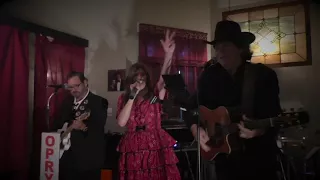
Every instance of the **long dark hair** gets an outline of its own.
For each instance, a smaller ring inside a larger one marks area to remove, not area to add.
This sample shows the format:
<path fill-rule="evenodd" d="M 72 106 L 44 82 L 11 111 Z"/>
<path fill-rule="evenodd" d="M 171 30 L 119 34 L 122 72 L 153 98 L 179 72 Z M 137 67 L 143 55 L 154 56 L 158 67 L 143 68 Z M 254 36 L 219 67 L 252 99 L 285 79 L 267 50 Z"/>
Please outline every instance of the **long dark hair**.
<path fill-rule="evenodd" d="M 246 42 L 240 41 L 241 42 L 237 41 L 232 42 L 239 48 L 242 49 L 241 58 L 244 61 L 242 62 L 250 61 L 252 57 L 253 53 L 251 50 L 250 46 L 251 45 Z"/>
<path fill-rule="evenodd" d="M 241 57 L 244 62 L 248 61 L 252 61 L 251 60 L 253 53 L 250 48 L 250 44 L 246 44 L 240 47 L 242 50 L 243 50 L 241 54 Z"/>
<path fill-rule="evenodd" d="M 125 104 L 128 100 L 131 92 L 130 85 L 136 82 L 136 78 L 138 74 L 138 72 L 144 72 L 146 77 L 145 81 L 146 83 L 146 87 L 138 93 L 142 95 L 144 99 L 150 99 L 153 95 L 153 83 L 152 85 L 150 74 L 149 74 L 147 69 L 143 64 L 139 63 L 134 63 L 130 68 L 127 76 L 125 82 L 125 89 L 124 100 Z"/>

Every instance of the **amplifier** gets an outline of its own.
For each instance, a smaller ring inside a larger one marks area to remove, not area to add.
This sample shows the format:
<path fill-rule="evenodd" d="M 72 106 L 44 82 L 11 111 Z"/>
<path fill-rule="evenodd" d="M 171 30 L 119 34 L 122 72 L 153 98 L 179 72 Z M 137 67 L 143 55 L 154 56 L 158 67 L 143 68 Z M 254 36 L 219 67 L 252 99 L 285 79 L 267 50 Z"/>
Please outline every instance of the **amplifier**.
<path fill-rule="evenodd" d="M 191 144 L 194 140 L 194 138 L 189 128 L 187 128 L 187 127 L 183 121 L 179 120 L 164 120 L 162 123 L 162 128 L 168 132 L 177 142 L 176 147 L 181 147 L 182 144 Z"/>

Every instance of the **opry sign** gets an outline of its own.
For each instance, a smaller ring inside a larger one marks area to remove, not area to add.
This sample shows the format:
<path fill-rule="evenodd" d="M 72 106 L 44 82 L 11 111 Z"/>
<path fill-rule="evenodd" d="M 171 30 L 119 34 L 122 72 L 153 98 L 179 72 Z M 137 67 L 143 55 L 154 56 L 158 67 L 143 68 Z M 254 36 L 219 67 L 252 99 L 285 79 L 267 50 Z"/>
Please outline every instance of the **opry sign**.
<path fill-rule="evenodd" d="M 40 178 L 40 180 L 57 180 L 59 179 L 58 174 L 59 176 L 59 169 L 60 149 L 60 133 L 54 132 L 50 132 L 52 133 L 42 133 L 41 148 Z"/>

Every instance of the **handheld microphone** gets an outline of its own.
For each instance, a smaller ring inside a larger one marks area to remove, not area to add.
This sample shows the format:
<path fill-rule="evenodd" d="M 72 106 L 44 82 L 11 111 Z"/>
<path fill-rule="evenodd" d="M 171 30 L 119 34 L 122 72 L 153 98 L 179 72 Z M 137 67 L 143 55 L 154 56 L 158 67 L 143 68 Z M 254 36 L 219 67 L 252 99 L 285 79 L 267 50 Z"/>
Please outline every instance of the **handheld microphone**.
<path fill-rule="evenodd" d="M 66 89 L 68 87 L 67 84 L 60 84 L 56 85 L 47 85 L 47 87 L 55 88 L 56 89 L 60 89 L 61 88 Z"/>
<path fill-rule="evenodd" d="M 136 94 L 138 90 L 135 86 L 133 89 L 132 87 L 131 93 Z"/>

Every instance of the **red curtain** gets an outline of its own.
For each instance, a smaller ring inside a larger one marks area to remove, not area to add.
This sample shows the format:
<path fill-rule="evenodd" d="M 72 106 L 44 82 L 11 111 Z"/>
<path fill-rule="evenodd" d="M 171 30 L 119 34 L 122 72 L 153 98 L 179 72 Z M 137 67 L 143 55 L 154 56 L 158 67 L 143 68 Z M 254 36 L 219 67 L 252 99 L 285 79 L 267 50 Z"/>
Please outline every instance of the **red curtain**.
<path fill-rule="evenodd" d="M 47 88 L 47 85 L 64 84 L 67 80 L 67 75 L 72 71 L 84 72 L 85 60 L 85 48 L 77 46 L 57 40 L 49 41 L 47 37 L 37 34 L 35 48 L 35 80 L 34 89 L 35 93 L 34 100 L 34 114 L 33 131 L 34 133 L 33 138 L 34 144 L 33 148 L 34 153 L 33 158 L 33 167 L 35 168 L 33 173 L 35 177 L 33 179 L 39 178 L 39 170 L 41 139 L 41 132 L 45 131 L 47 130 L 46 119 L 46 104 L 48 98 L 54 90 L 53 88 Z M 69 94 L 61 88 L 56 95 L 52 99 L 50 105 L 50 124 L 51 126 L 53 121 L 57 116 L 57 110 L 60 106 L 63 99 Z"/>
<path fill-rule="evenodd" d="M 166 27 L 144 24 L 139 24 L 139 62 L 143 63 L 147 66 L 150 71 L 152 78 L 153 82 L 155 83 L 160 74 L 161 66 L 163 62 L 164 56 L 164 52 L 161 45 L 160 40 L 164 38 L 165 32 L 168 29 L 176 32 L 175 42 L 176 44 L 176 49 L 173 58 L 173 67 L 172 72 L 176 73 L 180 72 L 183 76 L 189 91 L 192 92 L 196 89 L 198 75 L 202 65 L 207 61 L 207 46 L 204 42 L 207 38 L 207 34 L 200 32 Z"/>
<path fill-rule="evenodd" d="M 8 26 L 0 26 L 0 104 L 0 112 L 1 116 L 0 121 L 1 122 L 0 129 L 0 174 L 5 173 L 13 179 L 18 179 L 25 180 L 27 175 L 28 161 L 28 121 L 29 117 L 28 100 L 29 62 L 29 45 L 28 34 L 30 33 Z"/>

